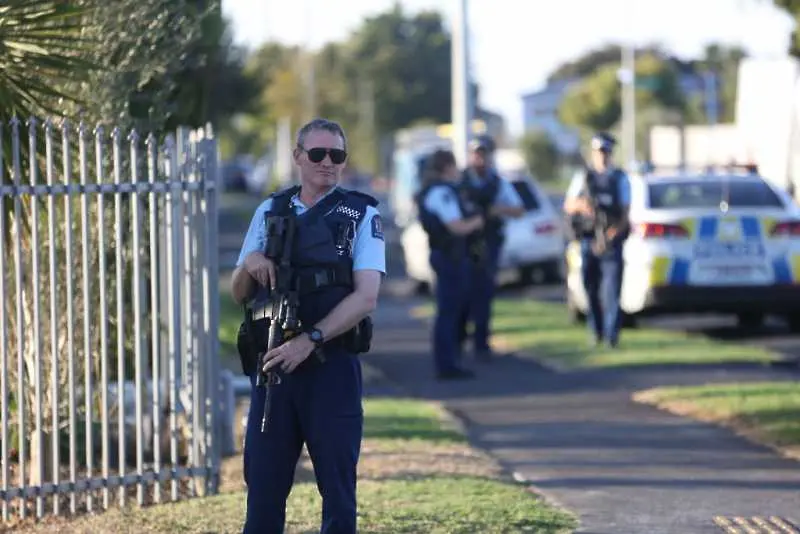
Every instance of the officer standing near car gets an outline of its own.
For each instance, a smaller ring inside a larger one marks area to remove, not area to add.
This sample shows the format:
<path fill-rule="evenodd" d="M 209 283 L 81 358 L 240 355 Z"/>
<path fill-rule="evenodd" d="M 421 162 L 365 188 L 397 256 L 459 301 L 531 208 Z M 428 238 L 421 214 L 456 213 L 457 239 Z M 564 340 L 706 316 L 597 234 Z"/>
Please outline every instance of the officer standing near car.
<path fill-rule="evenodd" d="M 451 151 L 437 150 L 427 160 L 422 178 L 422 187 L 416 198 L 420 222 L 428 237 L 431 266 L 436 275 L 435 293 L 436 299 L 436 315 L 434 323 L 432 350 L 437 379 L 442 380 L 474 378 L 474 372 L 459 366 L 460 350 L 458 329 L 460 314 L 469 293 L 466 240 L 466 236 L 482 228 L 485 219 L 474 207 L 467 204 L 459 195 L 458 182 L 460 178 L 455 158 Z"/>
<path fill-rule="evenodd" d="M 494 296 L 498 263 L 503 241 L 503 217 L 521 217 L 525 212 L 523 203 L 511 184 L 501 178 L 494 168 L 493 159 L 496 147 L 493 139 L 487 135 L 481 135 L 470 141 L 469 162 L 461 177 L 461 192 L 467 201 L 476 205 L 486 222 L 484 228 L 470 236 L 468 246 L 472 260 L 468 267 L 469 275 L 469 296 L 461 313 L 459 324 L 459 337 L 462 343 L 467 339 L 467 325 L 471 321 L 473 325 L 473 350 L 478 361 L 489 362 L 494 354 L 489 344 L 492 303 Z"/>
<path fill-rule="evenodd" d="M 257 208 L 246 235 L 232 281 L 232 296 L 237 303 L 248 303 L 260 288 L 275 288 L 276 264 L 265 256 L 267 240 L 265 214 L 294 212 L 297 233 L 291 244 L 299 298 L 298 315 L 304 331 L 266 353 L 264 368 L 280 376 L 280 383 L 270 387 L 269 428 L 262 433 L 261 420 L 265 397 L 265 387 L 252 387 L 244 450 L 244 475 L 247 486 L 247 511 L 243 534 L 278 534 L 284 531 L 286 501 L 292 486 L 297 462 L 305 442 L 312 462 L 322 500 L 322 534 L 356 534 L 356 471 L 363 429 L 361 366 L 352 342 L 354 328 L 365 320 L 376 307 L 382 276 L 385 272 L 385 242 L 376 200 L 368 195 L 338 187 L 347 156 L 347 139 L 338 123 L 317 118 L 299 129 L 293 157 L 299 171 L 300 185 L 274 194 Z"/>
<path fill-rule="evenodd" d="M 613 165 L 611 159 L 616 140 L 609 133 L 598 133 L 591 139 L 591 167 L 574 178 L 565 195 L 564 212 L 569 217 L 574 236 L 580 242 L 582 279 L 589 303 L 588 321 L 592 344 L 607 343 L 609 347 L 617 347 L 622 319 L 620 307 L 620 297 L 623 274 L 623 246 L 629 231 L 630 182 L 626 173 Z"/>

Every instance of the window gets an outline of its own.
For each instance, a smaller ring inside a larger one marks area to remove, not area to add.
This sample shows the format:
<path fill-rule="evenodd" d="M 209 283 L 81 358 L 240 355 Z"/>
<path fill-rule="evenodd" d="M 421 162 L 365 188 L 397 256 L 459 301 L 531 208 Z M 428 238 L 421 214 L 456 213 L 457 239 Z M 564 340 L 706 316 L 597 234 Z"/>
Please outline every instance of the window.
<path fill-rule="evenodd" d="M 525 179 L 511 182 L 514 188 L 521 199 L 526 210 L 527 211 L 537 211 L 540 207 L 539 201 L 530 184 Z"/>
<path fill-rule="evenodd" d="M 717 207 L 724 199 L 731 208 L 741 207 L 767 207 L 782 208 L 783 204 L 777 194 L 764 182 L 756 181 L 727 180 L 715 178 L 701 179 L 703 180 L 656 182 L 650 183 L 648 187 L 649 193 L 650 207 L 655 209 L 690 208 L 708 208 Z"/>

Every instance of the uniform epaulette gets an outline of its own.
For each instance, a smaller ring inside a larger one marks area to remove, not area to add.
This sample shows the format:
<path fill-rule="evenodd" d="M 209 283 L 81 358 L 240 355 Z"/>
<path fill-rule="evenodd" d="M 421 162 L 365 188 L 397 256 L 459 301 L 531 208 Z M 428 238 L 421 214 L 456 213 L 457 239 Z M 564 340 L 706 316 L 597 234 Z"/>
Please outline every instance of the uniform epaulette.
<path fill-rule="evenodd" d="M 300 185 L 294 185 L 279 190 L 274 192 L 267 197 L 270 198 L 274 198 L 289 194 L 290 196 L 296 194 L 300 189 Z"/>
<path fill-rule="evenodd" d="M 370 195 L 360 191 L 352 190 L 348 190 L 345 191 L 349 194 L 363 198 L 369 205 L 373 207 L 377 207 L 379 203 L 377 199 Z"/>

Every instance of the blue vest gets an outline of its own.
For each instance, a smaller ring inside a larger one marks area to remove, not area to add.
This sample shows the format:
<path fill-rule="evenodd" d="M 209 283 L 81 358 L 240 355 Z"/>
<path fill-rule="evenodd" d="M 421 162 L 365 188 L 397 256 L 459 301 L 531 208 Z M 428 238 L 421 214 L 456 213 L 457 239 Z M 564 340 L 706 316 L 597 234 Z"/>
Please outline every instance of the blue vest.
<path fill-rule="evenodd" d="M 487 214 L 495 202 L 501 185 L 501 179 L 498 174 L 490 168 L 487 170 L 488 176 L 476 183 L 472 180 L 469 169 L 465 170 L 462 174 L 461 188 L 464 196 L 471 202 L 475 204 L 481 213 Z M 481 234 L 488 240 L 496 242 L 500 242 L 503 237 L 503 220 L 498 217 L 487 217 L 486 223 Z"/>
<path fill-rule="evenodd" d="M 367 194 L 338 187 L 302 214 L 298 215 L 292 251 L 292 263 L 299 294 L 298 318 L 305 326 L 312 326 L 329 314 L 353 289 L 352 269 L 353 265 L 352 250 L 358 226 L 364 218 L 368 206 L 377 206 L 378 201 Z M 291 198 L 300 190 L 297 186 L 272 194 L 272 206 L 265 216 L 286 214 L 286 208 L 291 209 Z"/>
<path fill-rule="evenodd" d="M 591 199 L 597 210 L 602 212 L 605 216 L 607 226 L 615 225 L 622 219 L 623 209 L 619 193 L 619 182 L 621 178 L 622 171 L 619 169 L 612 169 L 611 171 L 604 174 L 599 173 L 593 170 L 587 171 L 586 181 L 582 193 L 586 195 Z M 587 228 L 584 232 L 584 237 L 592 237 L 594 233 Z"/>
<path fill-rule="evenodd" d="M 451 189 L 458 202 L 462 213 L 465 217 L 470 215 L 469 207 L 462 200 L 457 185 L 444 181 L 436 180 L 429 183 L 416 195 L 415 200 L 417 205 L 420 223 L 423 229 L 428 236 L 430 250 L 437 250 L 452 255 L 458 255 L 466 250 L 465 245 L 466 241 L 464 237 L 452 234 L 446 226 L 437 215 L 429 211 L 425 206 L 425 200 L 430 190 L 435 187 L 442 186 Z"/>

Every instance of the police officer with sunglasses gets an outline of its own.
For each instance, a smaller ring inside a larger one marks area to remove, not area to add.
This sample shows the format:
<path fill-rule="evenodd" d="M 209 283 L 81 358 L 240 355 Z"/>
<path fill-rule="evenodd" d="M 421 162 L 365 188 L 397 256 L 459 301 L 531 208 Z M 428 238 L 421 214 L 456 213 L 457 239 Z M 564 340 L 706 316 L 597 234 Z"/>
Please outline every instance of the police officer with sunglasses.
<path fill-rule="evenodd" d="M 304 443 L 309 453 L 322 499 L 322 534 L 356 534 L 356 470 L 362 437 L 362 372 L 357 353 L 365 351 L 364 340 L 354 333 L 376 308 L 380 286 L 385 269 L 385 242 L 376 200 L 372 196 L 338 187 L 347 157 L 347 141 L 343 129 L 335 122 L 317 118 L 299 129 L 293 159 L 299 170 L 300 185 L 274 194 L 258 207 L 246 234 L 232 282 L 232 296 L 237 303 L 250 303 L 259 290 L 276 286 L 276 265 L 265 256 L 267 241 L 265 216 L 294 213 L 297 230 L 292 244 L 292 284 L 298 288 L 301 333 L 266 353 L 264 369 L 277 374 L 280 382 L 270 388 L 269 428 L 262 433 L 261 423 L 266 392 L 264 387 L 252 387 L 244 450 L 244 474 L 248 492 L 244 534 L 278 534 L 284 531 L 286 501 L 292 487 L 296 465 Z"/>

